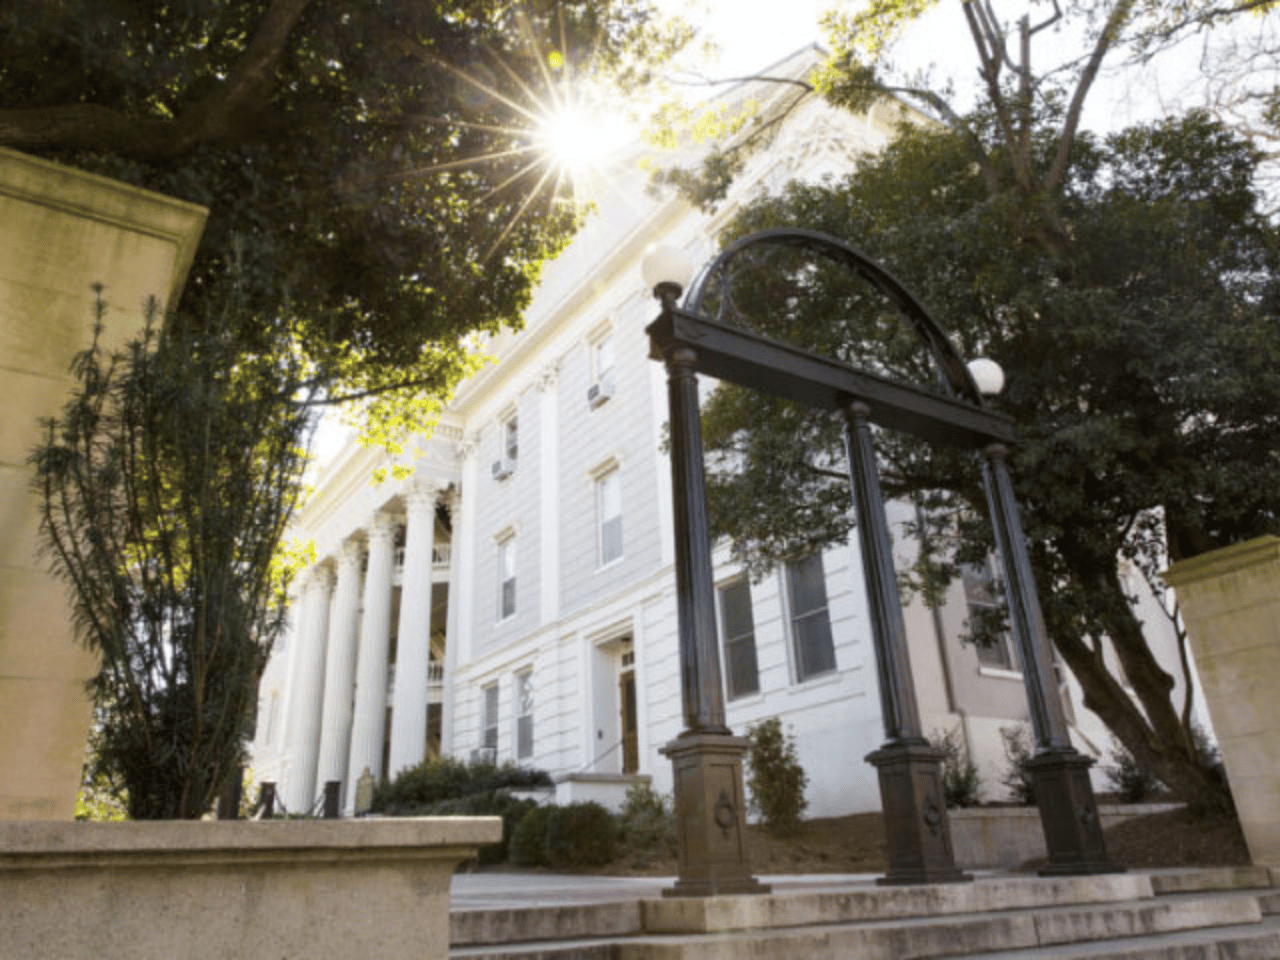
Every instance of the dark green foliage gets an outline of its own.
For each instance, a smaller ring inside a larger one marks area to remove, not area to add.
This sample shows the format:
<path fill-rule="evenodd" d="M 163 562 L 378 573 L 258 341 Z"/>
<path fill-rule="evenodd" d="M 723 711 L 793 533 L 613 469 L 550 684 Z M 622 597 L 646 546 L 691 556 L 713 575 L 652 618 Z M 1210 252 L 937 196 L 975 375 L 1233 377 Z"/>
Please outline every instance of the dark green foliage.
<path fill-rule="evenodd" d="M 519 766 L 509 761 L 501 765 L 484 762 L 465 762 L 451 756 L 428 759 L 415 767 L 404 770 L 390 783 L 382 782 L 375 790 L 372 808 L 375 812 L 385 812 L 397 815 L 445 800 L 457 799 L 475 794 L 486 794 L 501 790 L 519 790 L 553 786 L 547 771 Z"/>
<path fill-rule="evenodd" d="M 532 146 L 538 114 L 559 103 L 569 77 L 605 76 L 629 87 L 680 43 L 681 32 L 659 23 L 644 0 L 534 0 L 520 4 L 402 0 L 186 0 L 177 5 L 148 0 L 9 0 L 0 9 L 0 144 L 81 167 L 208 207 L 211 213 L 182 298 L 187 313 L 220 296 L 228 263 L 241 263 L 254 325 L 243 331 L 245 349 L 261 349 L 281 316 L 306 325 L 296 345 L 317 364 L 312 373 L 338 396 L 405 385 L 395 402 L 373 411 L 384 420 L 451 390 L 467 364 L 459 335 L 519 325 L 543 261 L 561 248 L 581 222 L 563 179 Z M 430 422 L 433 406 L 413 410 L 414 425 Z M 548 69 L 554 51 L 563 65 Z"/>
<path fill-rule="evenodd" d="M 512 833 L 509 845 L 509 861 L 516 865 L 532 867 L 544 867 L 549 865 L 547 842 L 549 822 L 557 808 L 552 805 L 535 807 L 527 812 Z"/>
<path fill-rule="evenodd" d="M 1034 806 L 1037 802 L 1035 783 L 1029 762 L 1034 756 L 1031 738 L 1028 728 L 1023 726 L 1001 728 L 1000 733 L 1008 766 L 1001 781 L 1008 790 L 1013 801 L 1025 806 Z"/>
<path fill-rule="evenodd" d="M 643 867 L 656 856 L 675 855 L 677 851 L 676 824 L 671 803 L 646 783 L 634 785 L 628 789 L 623 808 L 615 817 L 618 828 L 618 845 L 621 853 L 634 867 Z"/>
<path fill-rule="evenodd" d="M 807 805 L 804 793 L 808 778 L 799 762 L 793 736 L 784 733 L 780 719 L 770 717 L 747 730 L 750 745 L 746 759 L 748 772 L 746 783 L 750 796 L 750 808 L 761 816 L 768 832 L 776 836 L 787 836 L 798 828 L 801 816 Z"/>
<path fill-rule="evenodd" d="M 765 228 L 804 227 L 846 238 L 887 266 L 934 314 L 964 359 L 989 356 L 1005 368 L 1007 388 L 989 404 L 1019 425 L 1010 464 L 1049 636 L 1083 688 L 1085 702 L 1140 761 L 1182 798 L 1214 809 L 1230 801 L 1195 752 L 1185 705 L 1170 702 L 1174 680 L 1151 652 L 1118 572 L 1125 559 L 1154 579 L 1170 562 L 1280 528 L 1280 234 L 1262 213 L 1252 183 L 1257 153 L 1203 114 L 1192 114 L 1104 138 L 1078 137 L 1063 181 L 1050 193 L 1027 196 L 1008 185 L 1024 162 L 1038 175 L 1057 153 L 1052 117 L 1042 118 L 1023 156 L 1011 160 L 989 115 L 970 117 L 968 133 L 922 127 L 909 130 L 843 180 L 789 188 L 745 207 L 726 233 L 726 241 Z M 847 540 L 853 524 L 839 419 L 734 387 L 721 387 L 705 403 L 703 422 L 713 534 L 731 537 L 738 556 L 756 576 L 793 556 Z M 705 308 L 725 320 L 925 389 L 939 389 L 929 356 L 887 299 L 855 275 L 796 250 L 779 250 L 763 269 L 737 271 L 733 299 L 712 288 Z M 929 541 L 946 547 L 926 559 L 930 569 L 901 572 L 936 589 L 966 564 L 987 563 L 993 547 L 979 465 L 971 452 L 934 448 L 885 430 L 876 436 L 884 493 L 919 503 Z M 1137 700 L 1109 673 L 1100 650 L 1110 641 Z"/>
<path fill-rule="evenodd" d="M 613 860 L 616 826 L 613 816 L 600 804 L 588 801 L 555 808 L 547 823 L 547 855 L 550 867 L 560 869 L 606 865 Z"/>
<path fill-rule="evenodd" d="M 76 388 L 61 417 L 48 423 L 47 443 L 32 454 L 35 490 L 42 505 L 42 539 L 56 571 L 70 584 L 76 636 L 101 657 L 101 668 L 90 684 L 96 706 L 95 767 L 89 773 L 125 790 L 132 819 L 198 818 L 208 810 L 228 777 L 238 776 L 252 728 L 258 678 L 283 622 L 285 591 L 291 571 L 279 543 L 298 498 L 308 425 L 297 362 L 239 353 L 239 334 L 251 317 L 238 295 L 211 312 L 159 329 L 153 309 L 142 337 L 116 356 L 106 356 L 97 342 L 75 361 Z"/>
<path fill-rule="evenodd" d="M 461 797 L 442 800 L 410 808 L 403 808 L 391 814 L 398 816 L 501 816 L 503 823 L 503 835 L 500 841 L 480 848 L 478 855 L 479 863 L 486 865 L 504 862 L 507 858 L 510 840 L 518 825 L 537 804 L 533 800 L 514 797 L 508 792 L 500 790 L 472 794 Z"/>
<path fill-rule="evenodd" d="M 1163 792 L 1163 784 L 1147 770 L 1140 766 L 1129 751 L 1118 741 L 1113 738 L 1112 749 L 1110 753 L 1111 763 L 1102 768 L 1108 782 L 1112 789 L 1123 803 L 1140 803 L 1149 801 Z"/>
<path fill-rule="evenodd" d="M 602 806 L 592 801 L 561 806 L 550 805 L 529 810 L 511 836 L 510 855 L 513 863 L 528 866 L 548 866 L 558 870 L 605 865 L 614 859 L 614 838 L 617 828 L 614 817 Z"/>
<path fill-rule="evenodd" d="M 931 740 L 933 746 L 945 751 L 942 770 L 942 780 L 946 805 L 950 808 L 972 807 L 981 804 L 981 776 L 976 764 L 972 759 L 958 729 L 944 732 L 935 731 Z"/>

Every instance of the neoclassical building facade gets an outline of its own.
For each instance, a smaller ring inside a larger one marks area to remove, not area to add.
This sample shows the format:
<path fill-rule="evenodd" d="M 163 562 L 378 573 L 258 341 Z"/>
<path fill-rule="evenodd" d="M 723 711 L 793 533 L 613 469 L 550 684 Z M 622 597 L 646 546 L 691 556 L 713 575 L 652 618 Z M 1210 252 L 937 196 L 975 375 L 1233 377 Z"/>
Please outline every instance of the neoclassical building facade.
<path fill-rule="evenodd" d="M 523 329 L 490 340 L 492 363 L 458 389 L 433 436 L 400 460 L 414 469 L 406 480 L 372 481 L 387 455 L 349 443 L 324 466 L 291 535 L 315 543 L 318 560 L 300 580 L 287 636 L 274 653 L 262 680 L 253 767 L 258 782 L 272 781 L 289 812 L 316 809 L 325 782 L 338 782 L 344 810 L 353 811 L 360 777 L 387 778 L 438 753 L 534 765 L 554 774 L 560 799 L 592 798 L 615 804 L 637 776 L 670 791 L 670 764 L 658 752 L 680 729 L 670 465 L 664 450 L 666 372 L 650 358 L 645 328 L 658 312 L 638 264 L 652 242 L 672 244 L 703 264 L 715 255 L 718 231 L 742 201 L 791 181 L 837 175 L 890 140 L 905 108 L 885 102 L 861 117 L 838 113 L 812 98 L 788 113 L 772 146 L 752 160 L 719 213 L 711 218 L 673 197 L 649 195 L 635 153 L 623 157 L 600 182 L 596 213 L 562 256 L 549 265 Z M 802 558 L 753 583 L 718 550 L 716 578 L 728 722 L 735 731 L 777 715 L 795 737 L 809 779 L 809 813 L 820 817 L 879 808 L 875 773 L 862 759 L 883 739 L 860 558 L 851 543 Z M 941 609 L 911 604 L 906 612 L 915 684 L 926 731 L 957 731 L 995 789 L 1004 760 L 999 731 L 1027 717 L 1017 657 L 1008 647 L 976 650 L 959 642 L 970 612 L 992 603 L 988 574 L 976 570 L 953 587 Z M 1111 745 L 1064 670 L 1061 687 L 1079 750 L 1099 758 Z M 807 50 L 769 71 L 800 74 L 813 56 Z M 779 107 L 777 87 L 759 89 L 763 115 Z M 1162 616 L 1149 601 L 1143 617 L 1158 632 Z M 1168 638 L 1168 667 L 1177 676 L 1177 653 Z M 914 546 L 903 536 L 896 545 L 905 560 Z M 911 504 L 895 504 L 898 520 L 910 518 Z"/>

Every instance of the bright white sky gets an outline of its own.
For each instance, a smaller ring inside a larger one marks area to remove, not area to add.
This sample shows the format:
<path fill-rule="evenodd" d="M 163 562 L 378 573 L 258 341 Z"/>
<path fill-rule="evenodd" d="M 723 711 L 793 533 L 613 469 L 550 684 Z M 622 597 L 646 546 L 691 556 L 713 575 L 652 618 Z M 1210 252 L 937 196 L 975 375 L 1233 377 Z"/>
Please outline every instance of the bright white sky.
<path fill-rule="evenodd" d="M 709 77 L 749 76 L 810 43 L 826 43 L 818 20 L 824 12 L 834 7 L 860 6 L 856 0 L 654 0 L 661 9 L 681 13 L 720 45 L 720 61 L 704 67 Z M 1186 85 L 1195 75 L 1197 48 L 1193 42 L 1182 56 L 1165 57 L 1158 74 L 1116 70 L 1099 78 L 1092 92 L 1085 124 L 1107 130 L 1164 113 L 1176 102 L 1187 95 Z M 937 80 L 952 79 L 961 94 L 955 105 L 962 110 L 967 106 L 964 90 L 972 90 L 978 79 L 969 30 L 959 0 L 945 0 L 913 27 L 896 51 L 896 65 L 909 72 L 930 69 Z M 1033 5 L 1024 0 L 993 0 L 998 14 L 1010 22 L 1030 9 L 1034 18 L 1044 18 L 1048 5 Z M 1037 64 L 1044 65 L 1054 52 L 1050 46 L 1056 38 L 1064 53 L 1079 51 L 1064 38 L 1045 34 L 1037 38 L 1034 52 Z M 701 8 L 705 13 L 689 12 Z"/>

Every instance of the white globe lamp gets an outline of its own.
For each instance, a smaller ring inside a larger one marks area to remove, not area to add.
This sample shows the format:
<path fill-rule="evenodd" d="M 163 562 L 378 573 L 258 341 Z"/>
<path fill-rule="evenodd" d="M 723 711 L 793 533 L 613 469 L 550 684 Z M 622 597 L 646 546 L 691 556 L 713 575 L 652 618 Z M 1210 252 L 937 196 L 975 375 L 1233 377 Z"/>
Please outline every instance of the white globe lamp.
<path fill-rule="evenodd" d="M 1004 387 L 1005 379 L 1003 371 L 999 364 L 987 357 L 973 359 L 967 365 L 971 376 L 980 393 L 986 396 L 998 395 Z"/>

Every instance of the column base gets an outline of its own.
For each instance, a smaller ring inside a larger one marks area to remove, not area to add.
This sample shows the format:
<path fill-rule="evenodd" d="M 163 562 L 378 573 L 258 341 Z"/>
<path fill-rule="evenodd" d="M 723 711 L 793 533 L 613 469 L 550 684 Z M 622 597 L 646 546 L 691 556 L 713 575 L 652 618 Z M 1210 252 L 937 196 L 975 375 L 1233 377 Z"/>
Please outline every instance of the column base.
<path fill-rule="evenodd" d="M 767 894 L 771 888 L 752 877 L 747 849 L 742 762 L 749 741 L 732 735 L 686 733 L 661 748 L 660 752 L 672 759 L 679 854 L 679 877 L 675 885 L 662 891 L 664 897 L 702 897 L 732 894 Z"/>
<path fill-rule="evenodd" d="M 1048 864 L 1037 872 L 1042 876 L 1086 875 L 1124 872 L 1125 868 L 1115 864 L 1107 858 L 1103 831 L 1088 772 L 1093 760 L 1073 751 L 1069 752 L 1041 753 L 1027 763 L 1032 772 L 1048 855 Z"/>
<path fill-rule="evenodd" d="M 890 744 L 870 754 L 865 759 L 877 768 L 888 851 L 889 868 L 885 876 L 877 879 L 879 885 L 895 885 L 968 882 L 973 877 L 956 868 L 941 778 L 941 766 L 945 752 L 926 745 Z"/>

